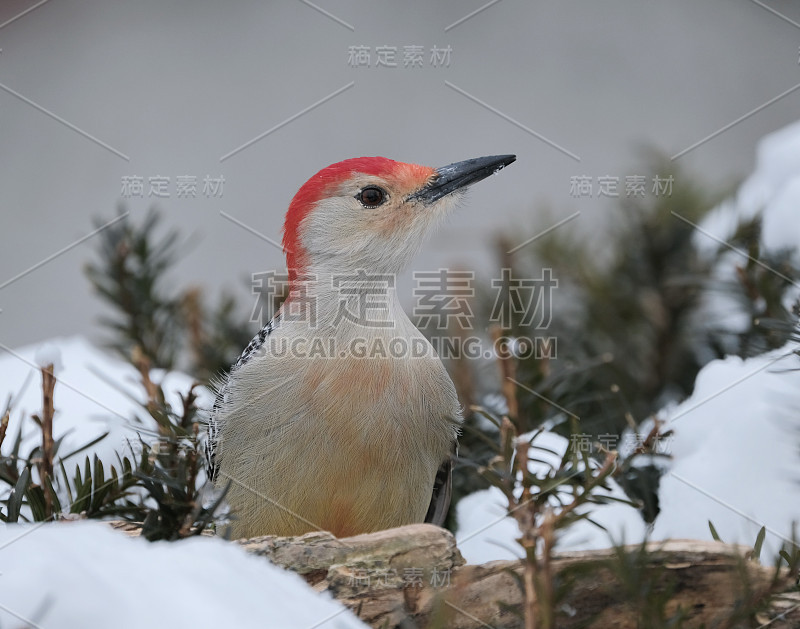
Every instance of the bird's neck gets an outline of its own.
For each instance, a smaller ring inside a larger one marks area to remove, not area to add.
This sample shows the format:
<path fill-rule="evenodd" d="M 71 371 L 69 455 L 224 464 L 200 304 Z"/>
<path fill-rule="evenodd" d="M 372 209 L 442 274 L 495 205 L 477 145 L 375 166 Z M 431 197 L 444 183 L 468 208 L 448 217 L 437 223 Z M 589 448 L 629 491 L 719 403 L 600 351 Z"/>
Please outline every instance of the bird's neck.
<path fill-rule="evenodd" d="M 291 283 L 289 295 L 282 309 L 284 316 L 302 316 L 321 330 L 333 327 L 338 329 L 363 328 L 371 334 L 378 334 L 382 330 L 394 330 L 399 326 L 404 328 L 411 323 L 399 303 L 396 288 L 396 275 L 379 273 L 363 269 L 357 271 L 337 272 L 318 270 L 300 275 Z"/>

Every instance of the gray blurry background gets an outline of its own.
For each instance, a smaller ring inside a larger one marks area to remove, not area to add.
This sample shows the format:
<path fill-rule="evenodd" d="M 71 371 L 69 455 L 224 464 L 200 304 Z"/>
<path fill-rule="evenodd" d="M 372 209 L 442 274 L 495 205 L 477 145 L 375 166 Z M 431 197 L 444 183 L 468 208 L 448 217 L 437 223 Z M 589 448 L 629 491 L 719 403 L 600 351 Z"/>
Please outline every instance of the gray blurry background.
<path fill-rule="evenodd" d="M 757 139 L 799 118 L 800 88 L 800 3 L 783 0 L 671 0 L 574 0 L 563 2 L 487 1 L 393 2 L 339 0 L 215 3 L 203 1 L 1 0 L 0 17 L 0 342 L 14 347 L 57 335 L 81 333 L 97 339 L 95 318 L 101 307 L 81 271 L 96 244 L 91 238 L 53 257 L 94 230 L 93 219 L 112 220 L 121 201 L 135 218 L 156 204 L 168 225 L 180 227 L 189 247 L 173 278 L 177 285 L 200 284 L 214 294 L 225 288 L 245 296 L 250 272 L 284 268 L 281 251 L 221 215 L 221 211 L 277 242 L 287 202 L 306 179 L 325 165 L 352 156 L 378 155 L 436 166 L 470 157 L 514 152 L 519 161 L 500 175 L 474 188 L 465 204 L 427 246 L 414 268 L 428 270 L 449 264 L 486 270 L 493 261 L 492 234 L 510 230 L 520 242 L 580 210 L 570 228 L 593 229 L 600 239 L 612 205 L 607 199 L 571 197 L 570 177 L 646 174 L 641 147 L 655 147 L 673 157 L 725 128 L 675 160 L 683 169 L 714 187 L 729 185 L 753 167 Z M 122 198 L 121 183 L 124 176 L 144 177 L 144 198 Z M 148 177 L 170 176 L 169 199 L 149 197 Z M 177 199 L 176 178 L 185 175 L 197 177 L 197 197 Z M 396 47 L 398 67 L 376 67 L 378 45 Z M 403 68 L 404 46 L 423 46 L 423 66 Z M 202 192 L 204 177 L 225 178 L 222 196 L 207 198 Z M 370 47 L 370 67 L 348 64 L 352 46 Z M 434 67 L 430 58 L 432 47 L 452 48 L 448 67 Z M 225 156 L 260 135 L 261 139 L 222 161 Z M 52 257 L 50 261 L 13 281 L 8 281 Z"/>

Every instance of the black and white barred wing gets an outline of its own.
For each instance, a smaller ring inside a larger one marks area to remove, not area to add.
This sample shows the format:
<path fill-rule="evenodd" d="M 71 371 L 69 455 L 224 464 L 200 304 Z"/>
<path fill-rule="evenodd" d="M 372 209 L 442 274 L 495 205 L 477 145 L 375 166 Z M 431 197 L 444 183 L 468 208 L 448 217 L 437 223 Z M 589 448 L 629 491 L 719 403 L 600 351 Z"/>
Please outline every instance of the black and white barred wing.
<path fill-rule="evenodd" d="M 445 523 L 452 499 L 452 472 L 455 461 L 457 457 L 457 442 L 454 442 L 451 454 L 441 465 L 436 474 L 430 503 L 424 521 L 442 527 Z"/>
<path fill-rule="evenodd" d="M 206 440 L 205 444 L 206 468 L 208 478 L 212 483 L 216 482 L 219 471 L 219 455 L 218 448 L 219 444 L 220 416 L 222 410 L 231 404 L 230 377 L 240 368 L 251 359 L 256 352 L 262 347 L 276 325 L 276 319 L 271 319 L 248 344 L 232 367 L 227 377 L 216 386 L 217 390 L 214 404 L 208 420 Z"/>

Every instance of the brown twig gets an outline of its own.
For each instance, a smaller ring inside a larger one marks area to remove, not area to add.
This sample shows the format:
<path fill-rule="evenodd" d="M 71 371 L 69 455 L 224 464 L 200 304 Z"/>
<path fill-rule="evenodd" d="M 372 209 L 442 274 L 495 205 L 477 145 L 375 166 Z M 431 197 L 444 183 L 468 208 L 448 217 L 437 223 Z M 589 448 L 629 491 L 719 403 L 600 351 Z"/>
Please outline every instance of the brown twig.
<path fill-rule="evenodd" d="M 536 629 L 537 601 L 535 584 L 537 576 L 536 546 L 538 537 L 536 523 L 538 504 L 531 496 L 529 479 L 527 478 L 528 456 L 528 443 L 520 438 L 519 411 L 515 381 L 516 367 L 513 357 L 497 355 L 501 381 L 501 390 L 507 404 L 507 414 L 502 418 L 501 431 L 501 440 L 502 456 L 513 480 L 516 475 L 516 470 L 521 470 L 522 476 L 523 492 L 518 500 L 510 489 L 507 494 L 509 501 L 509 508 L 517 522 L 522 535 L 518 541 L 524 548 L 526 555 L 523 577 L 524 595 L 524 615 L 525 629 Z M 493 345 L 497 348 L 502 337 L 502 329 L 496 324 L 489 329 Z"/>
<path fill-rule="evenodd" d="M 181 302 L 182 311 L 186 321 L 186 327 L 189 333 L 190 346 L 196 363 L 203 364 L 203 348 L 207 340 L 207 335 L 204 329 L 203 325 L 206 315 L 203 308 L 202 297 L 202 290 L 197 287 L 192 287 L 187 290 L 182 297 Z"/>
<path fill-rule="evenodd" d="M 53 364 L 41 367 L 42 379 L 42 390 L 43 394 L 41 424 L 42 438 L 42 456 L 40 462 L 40 474 L 45 503 L 45 515 L 48 519 L 53 515 L 52 498 L 50 490 L 50 481 L 53 475 L 54 441 L 53 436 L 54 400 L 54 390 L 56 381 Z"/>
<path fill-rule="evenodd" d="M 633 453 L 634 455 L 649 454 L 655 453 L 657 449 L 659 440 L 672 435 L 671 429 L 663 433 L 662 434 L 661 429 L 665 422 L 656 418 L 654 421 L 654 425 L 644 440 L 637 447 Z"/>
<path fill-rule="evenodd" d="M 519 427 L 519 410 L 517 398 L 516 386 L 514 382 L 516 374 L 516 367 L 515 360 L 510 356 L 498 356 L 498 365 L 500 370 L 501 382 L 501 389 L 508 408 L 508 417 Z M 503 335 L 500 326 L 494 325 L 490 329 L 490 335 L 496 348 Z"/>
<path fill-rule="evenodd" d="M 542 623 L 542 629 L 552 629 L 555 625 L 555 601 L 554 572 L 552 564 L 553 553 L 556 541 L 556 529 L 560 514 L 556 514 L 551 506 L 547 505 L 544 510 L 541 524 L 539 528 L 539 533 L 543 542 L 542 547 L 539 590 L 540 612 Z"/>
<path fill-rule="evenodd" d="M 152 414 L 158 409 L 157 392 L 157 388 L 150 378 L 150 361 L 138 345 L 132 349 L 132 362 L 140 373 L 141 380 L 146 392 L 147 398 L 146 408 Z"/>
<path fill-rule="evenodd" d="M 183 427 L 188 429 L 191 424 L 192 431 L 193 447 L 187 449 L 187 455 L 189 474 L 187 485 L 191 494 L 190 498 L 194 501 L 198 499 L 196 488 L 197 473 L 199 469 L 197 444 L 199 443 L 199 425 L 195 418 L 194 412 L 196 399 L 195 388 L 199 384 L 195 383 L 192 386 L 188 394 L 183 400 L 183 410 L 181 424 Z"/>
<path fill-rule="evenodd" d="M 0 448 L 1 448 L 5 438 L 9 421 L 10 415 L 10 410 L 6 410 L 6 411 L 0 419 Z"/>
<path fill-rule="evenodd" d="M 524 547 L 526 555 L 523 578 L 524 588 L 524 609 L 525 629 L 535 629 L 538 612 L 537 607 L 539 603 L 536 593 L 536 584 L 538 576 L 538 561 L 536 555 L 539 532 L 536 522 L 539 506 L 539 502 L 531 497 L 530 486 L 530 480 L 528 476 L 528 445 L 527 440 L 516 438 L 516 468 L 521 471 L 523 491 L 517 502 L 517 507 L 514 514 L 522 535 L 518 542 Z"/>

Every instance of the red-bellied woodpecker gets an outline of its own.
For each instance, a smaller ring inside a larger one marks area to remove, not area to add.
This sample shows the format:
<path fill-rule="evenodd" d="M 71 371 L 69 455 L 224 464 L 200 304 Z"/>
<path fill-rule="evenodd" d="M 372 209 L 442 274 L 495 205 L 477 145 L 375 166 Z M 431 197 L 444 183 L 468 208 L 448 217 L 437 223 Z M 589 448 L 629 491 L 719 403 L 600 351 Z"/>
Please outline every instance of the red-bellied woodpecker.
<path fill-rule="evenodd" d="M 340 537 L 425 521 L 442 524 L 450 503 L 451 467 L 461 413 L 454 386 L 433 348 L 402 310 L 395 295 L 394 275 L 406 266 L 432 228 L 454 206 L 466 188 L 515 161 L 513 154 L 471 159 L 436 169 L 373 156 L 351 159 L 324 168 L 304 184 L 293 198 L 286 216 L 283 241 L 289 276 L 289 294 L 278 313 L 249 344 L 220 388 L 209 422 L 207 449 L 209 477 L 219 486 L 229 485 L 227 499 L 233 511 L 233 536 L 292 535 L 324 529 Z"/>

